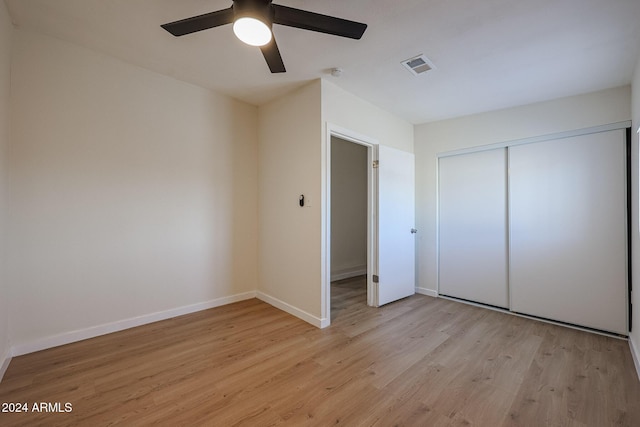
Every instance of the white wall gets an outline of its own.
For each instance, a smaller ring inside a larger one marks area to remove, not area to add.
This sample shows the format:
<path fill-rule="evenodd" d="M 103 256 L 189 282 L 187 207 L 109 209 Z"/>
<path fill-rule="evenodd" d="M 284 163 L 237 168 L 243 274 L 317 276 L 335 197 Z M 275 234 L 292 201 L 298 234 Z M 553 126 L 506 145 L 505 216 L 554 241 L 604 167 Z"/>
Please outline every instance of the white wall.
<path fill-rule="evenodd" d="M 13 134 L 10 157 L 10 231 L 11 337 L 19 353 L 84 336 L 80 331 L 106 331 L 100 326 L 131 326 L 140 319 L 147 320 L 255 295 L 257 279 L 257 109 L 205 89 L 171 79 L 70 44 L 25 31 L 14 32 L 12 99 Z M 116 323 L 131 318 L 133 323 Z"/>
<path fill-rule="evenodd" d="M 418 286 L 431 291 L 437 291 L 437 225 L 436 221 L 437 205 L 437 153 L 556 133 L 630 120 L 631 88 L 626 86 L 593 93 L 454 119 L 418 125 L 415 129 L 416 180 L 416 211 L 418 234 L 417 264 L 418 268 Z"/>
<path fill-rule="evenodd" d="M 10 347 L 8 324 L 9 318 L 9 300 L 7 283 L 5 271 L 5 259 L 7 247 L 5 229 L 5 222 L 7 207 L 5 202 L 6 198 L 6 182 L 7 172 L 6 158 L 10 135 L 10 73 L 11 53 L 12 25 L 4 2 L 0 2 L 0 379 L 1 381 L 8 360 Z"/>
<path fill-rule="evenodd" d="M 321 165 L 321 110 L 320 81 L 317 80 L 287 95 L 259 108 L 259 297 L 317 326 L 321 325 L 321 239 L 320 215 Z M 305 195 L 307 207 L 300 207 L 298 201 L 301 194 Z"/>
<path fill-rule="evenodd" d="M 640 262 L 640 238 L 639 217 L 640 213 L 639 200 L 639 193 L 640 189 L 639 176 L 640 172 L 639 167 L 640 158 L 639 153 L 639 136 L 637 131 L 640 126 L 640 58 L 639 59 L 635 71 L 632 83 L 632 118 L 633 122 L 632 129 L 632 169 L 631 173 L 632 181 L 632 251 L 632 283 L 633 287 L 632 298 L 632 330 L 630 334 L 630 343 L 633 348 L 634 354 L 636 358 L 636 368 L 640 378 Z"/>
<path fill-rule="evenodd" d="M 322 80 L 322 117 L 323 123 L 329 123 L 349 130 L 356 133 L 375 139 L 378 143 L 404 151 L 413 152 L 414 148 L 414 126 L 410 123 L 361 99 L 354 95 L 345 91 L 329 81 Z"/>
<path fill-rule="evenodd" d="M 367 200 L 368 190 L 367 175 L 368 166 L 367 147 L 331 136 L 331 280 L 336 280 L 352 277 L 366 273 L 367 263 Z"/>

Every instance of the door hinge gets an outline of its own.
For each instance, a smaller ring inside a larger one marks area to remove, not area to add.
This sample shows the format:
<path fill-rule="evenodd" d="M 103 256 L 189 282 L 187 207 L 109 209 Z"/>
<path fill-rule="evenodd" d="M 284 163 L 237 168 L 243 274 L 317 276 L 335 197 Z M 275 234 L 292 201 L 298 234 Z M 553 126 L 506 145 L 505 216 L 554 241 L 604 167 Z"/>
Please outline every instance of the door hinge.
<path fill-rule="evenodd" d="M 372 277 L 373 283 L 379 283 L 379 276 L 377 275 L 373 275 L 373 279 Z"/>
<path fill-rule="evenodd" d="M 373 167 L 374 169 L 379 167 L 379 160 L 374 160 L 373 163 Z"/>

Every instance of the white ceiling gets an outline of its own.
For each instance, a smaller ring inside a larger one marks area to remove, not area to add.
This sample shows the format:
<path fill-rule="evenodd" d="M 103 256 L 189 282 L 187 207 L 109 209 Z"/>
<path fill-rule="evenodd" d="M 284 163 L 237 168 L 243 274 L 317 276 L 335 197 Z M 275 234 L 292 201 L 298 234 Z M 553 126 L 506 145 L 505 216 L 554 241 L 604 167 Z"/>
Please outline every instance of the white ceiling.
<path fill-rule="evenodd" d="M 14 25 L 46 34 L 102 52 L 136 65 L 220 92 L 255 105 L 263 104 L 309 81 L 321 77 L 364 99 L 413 123 L 420 123 L 541 101 L 629 84 L 640 49 L 640 0 L 274 0 L 274 3 L 367 23 L 369 27 L 360 41 L 275 25 L 274 32 L 287 69 L 286 74 L 271 74 L 258 48 L 246 46 L 235 38 L 230 25 L 176 38 L 160 28 L 160 24 L 229 7 L 232 0 L 6 0 Z M 401 61 L 423 53 L 435 64 L 437 69 L 416 77 L 402 67 Z M 341 67 L 344 71 L 339 79 L 329 74 L 331 67 Z"/>

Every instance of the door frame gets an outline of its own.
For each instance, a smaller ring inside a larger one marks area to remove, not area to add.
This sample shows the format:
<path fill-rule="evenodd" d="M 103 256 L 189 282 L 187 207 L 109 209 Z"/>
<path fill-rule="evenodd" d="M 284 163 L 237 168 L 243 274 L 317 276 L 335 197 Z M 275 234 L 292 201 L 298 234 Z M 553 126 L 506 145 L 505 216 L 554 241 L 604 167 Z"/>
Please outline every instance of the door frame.
<path fill-rule="evenodd" d="M 378 240 L 377 223 L 378 193 L 377 170 L 373 166 L 374 162 L 378 160 L 378 141 L 373 138 L 333 124 L 326 121 L 322 148 L 323 152 L 322 156 L 321 203 L 321 284 L 322 291 L 321 304 L 322 321 L 321 327 L 329 326 L 331 322 L 331 189 L 331 138 L 334 137 L 367 147 L 367 161 L 369 166 L 367 170 L 367 285 L 367 304 L 374 307 L 377 303 L 377 284 L 373 282 L 373 276 L 378 274 Z"/>

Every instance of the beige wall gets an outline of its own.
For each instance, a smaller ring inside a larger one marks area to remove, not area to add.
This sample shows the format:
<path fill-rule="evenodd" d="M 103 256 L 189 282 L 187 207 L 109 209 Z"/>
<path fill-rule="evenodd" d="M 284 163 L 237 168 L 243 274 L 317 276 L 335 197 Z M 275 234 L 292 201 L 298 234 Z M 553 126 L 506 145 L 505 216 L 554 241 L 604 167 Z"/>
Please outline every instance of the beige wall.
<path fill-rule="evenodd" d="M 259 296 L 274 305 L 319 326 L 322 322 L 321 305 L 321 280 L 320 261 L 321 235 L 320 220 L 321 160 L 320 81 L 316 80 L 300 89 L 259 108 L 259 289 Z M 307 207 L 300 207 L 298 201 L 301 194 L 305 195 Z"/>
<path fill-rule="evenodd" d="M 367 147 L 337 138 L 331 136 L 331 280 L 341 279 L 366 273 L 367 263 L 367 216 L 368 166 Z"/>
<path fill-rule="evenodd" d="M 30 32 L 15 31 L 13 49 L 13 137 L 10 158 L 10 226 L 11 334 L 15 345 L 27 352 L 52 337 L 130 319 L 223 301 L 257 289 L 257 109 L 219 94 L 138 68 L 94 52 Z"/>
<path fill-rule="evenodd" d="M 640 213 L 639 200 L 639 193 L 640 189 L 639 178 L 639 136 L 637 132 L 640 126 L 640 58 L 639 59 L 635 71 L 632 83 L 632 118 L 633 122 L 632 129 L 632 214 L 631 222 L 632 226 L 632 283 L 633 287 L 632 298 L 633 309 L 632 314 L 632 329 L 630 342 L 634 348 L 634 352 L 636 356 L 636 362 L 640 362 L 640 328 L 640 240 L 639 217 Z M 636 367 L 640 378 L 640 363 Z"/>
<path fill-rule="evenodd" d="M 631 88 L 627 86 L 593 93 L 524 106 L 416 126 L 415 135 L 416 177 L 416 211 L 418 234 L 417 264 L 418 268 L 418 285 L 422 290 L 437 291 L 437 224 L 436 220 L 437 206 L 437 175 L 436 166 L 438 153 L 501 142 L 505 142 L 629 120 L 631 116 Z"/>
<path fill-rule="evenodd" d="M 10 346 L 8 325 L 9 317 L 9 299 L 6 276 L 5 263 L 6 251 L 8 247 L 5 232 L 5 222 L 7 207 L 6 202 L 6 189 L 7 167 L 6 158 L 10 135 L 10 73 L 11 53 L 12 25 L 4 2 L 0 2 L 0 380 L 2 377 L 4 364 L 9 354 Z"/>

